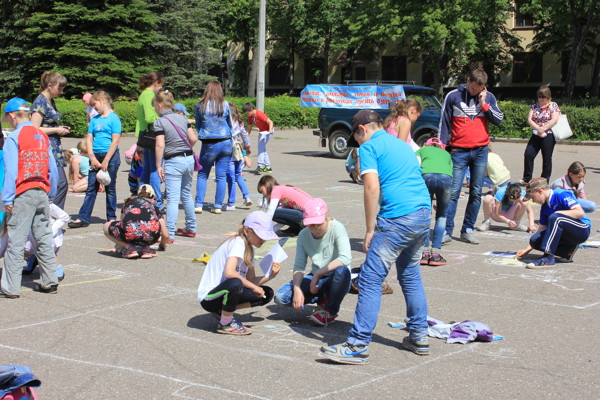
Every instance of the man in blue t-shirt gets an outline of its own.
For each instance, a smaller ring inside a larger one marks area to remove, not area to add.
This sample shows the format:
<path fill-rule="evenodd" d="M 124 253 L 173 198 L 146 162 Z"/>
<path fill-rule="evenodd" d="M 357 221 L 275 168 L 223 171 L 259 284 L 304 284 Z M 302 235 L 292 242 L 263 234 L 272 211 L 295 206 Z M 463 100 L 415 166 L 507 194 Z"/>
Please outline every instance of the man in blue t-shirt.
<path fill-rule="evenodd" d="M 535 178 L 529 182 L 526 188 L 527 198 L 531 198 L 536 203 L 541 205 L 538 231 L 530 239 L 529 246 L 517 253 L 517 258 L 526 255 L 533 249 L 545 252 L 543 256 L 528 263 L 525 267 L 533 269 L 555 268 L 555 256 L 571 260 L 578 245 L 584 242 L 590 237 L 591 223 L 570 190 L 551 190 L 545 178 Z"/>
<path fill-rule="evenodd" d="M 377 320 L 381 302 L 381 285 L 395 262 L 399 282 L 402 288 L 406 302 L 409 335 L 402 343 L 403 347 L 419 355 L 429 355 L 427 315 L 427 303 L 420 273 L 420 261 L 424 241 L 430 226 L 431 203 L 428 190 L 421 175 L 421 169 L 413 151 L 407 143 L 388 134 L 383 128 L 381 115 L 371 110 L 361 110 L 353 118 L 351 145 L 353 138 L 360 145 L 361 173 L 364 184 L 364 203 L 366 223 L 364 246 L 367 256 L 360 273 L 358 303 L 355 311 L 354 322 L 346 343 L 321 348 L 322 355 L 336 362 L 352 364 L 364 364 L 369 360 L 368 349 Z"/>

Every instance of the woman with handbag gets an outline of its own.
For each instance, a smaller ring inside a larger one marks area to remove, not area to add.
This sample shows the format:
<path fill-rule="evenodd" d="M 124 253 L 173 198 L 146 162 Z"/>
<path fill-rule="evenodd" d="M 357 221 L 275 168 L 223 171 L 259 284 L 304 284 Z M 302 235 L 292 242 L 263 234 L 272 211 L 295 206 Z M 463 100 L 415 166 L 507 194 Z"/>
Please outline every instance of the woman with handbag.
<path fill-rule="evenodd" d="M 239 112 L 238 108 L 235 104 L 230 103 L 234 149 L 232 157 L 230 161 L 227 174 L 228 201 L 224 211 L 231 211 L 236 209 L 235 205 L 236 199 L 236 182 L 242 192 L 244 199 L 244 206 L 248 207 L 253 204 L 251 200 L 249 191 L 242 173 L 245 162 L 244 156 L 250 153 L 250 142 L 247 131 L 245 130 L 242 116 Z"/>
<path fill-rule="evenodd" d="M 560 114 L 560 110 L 557 104 L 551 100 L 551 92 L 549 86 L 541 86 L 537 92 L 538 102 L 532 105 L 528 117 L 528 123 L 534 131 L 526 147 L 524 155 L 524 168 L 523 177 L 520 183 L 525 185 L 532 179 L 534 166 L 534 160 L 541 149 L 543 163 L 541 176 L 549 182 L 552 169 L 552 155 L 556 140 L 553 134 L 552 127 L 554 127 L 558 121 Z"/>
<path fill-rule="evenodd" d="M 164 76 L 159 72 L 152 72 L 139 78 L 139 86 L 142 91 L 138 99 L 136 107 L 136 127 L 135 134 L 138 139 L 138 145 L 144 149 L 143 162 L 143 170 L 140 179 L 140 184 L 150 184 L 155 192 L 156 199 L 156 203 L 159 209 L 163 209 L 161 186 L 161 181 L 156 170 L 155 153 L 155 136 L 153 130 L 153 123 L 158 117 L 153 105 L 152 101 L 156 94 L 163 86 L 165 82 Z"/>
<path fill-rule="evenodd" d="M 200 158 L 202 170 L 198 172 L 195 203 L 195 212 L 201 214 L 203 210 L 207 179 L 214 164 L 216 169 L 216 193 L 212 213 L 221 214 L 226 188 L 226 176 L 233 150 L 232 135 L 232 126 L 229 103 L 225 101 L 221 83 L 214 81 L 207 84 L 203 97 L 195 106 L 196 127 L 198 131 L 198 138 L 202 143 Z"/>
<path fill-rule="evenodd" d="M 195 164 L 195 157 L 192 149 L 197 140 L 195 134 L 185 116 L 175 113 L 173 109 L 174 103 L 173 95 L 167 91 L 159 91 L 152 101 L 159 118 L 153 124 L 156 137 L 156 145 L 155 149 L 156 161 L 155 166 L 161 181 L 165 182 L 167 190 L 167 207 L 166 226 L 169 233 L 168 243 L 173 243 L 175 235 L 190 237 L 195 237 L 197 228 L 192 195 L 192 183 Z M 178 205 L 181 200 L 185 214 L 185 228 L 176 230 L 178 215 Z M 165 161 L 163 168 L 163 157 Z"/>

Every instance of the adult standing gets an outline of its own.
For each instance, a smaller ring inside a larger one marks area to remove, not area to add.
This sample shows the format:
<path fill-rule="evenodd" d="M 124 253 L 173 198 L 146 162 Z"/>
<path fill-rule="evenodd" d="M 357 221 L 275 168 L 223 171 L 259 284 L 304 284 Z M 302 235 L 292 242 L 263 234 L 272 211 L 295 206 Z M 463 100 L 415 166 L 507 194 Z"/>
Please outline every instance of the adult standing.
<path fill-rule="evenodd" d="M 63 210 L 68 190 L 68 179 L 64 169 L 67 165 L 61 142 L 61 137 L 69 133 L 71 128 L 64 126 L 60 126 L 61 114 L 57 109 L 54 99 L 60 96 L 63 92 L 67 84 L 67 79 L 61 74 L 57 72 L 50 72 L 46 71 L 41 76 L 40 93 L 34 101 L 32 107 L 32 111 L 31 122 L 48 136 L 58 173 L 58 184 L 55 197 L 51 200 L 60 208 Z"/>
<path fill-rule="evenodd" d="M 322 355 L 336 362 L 354 364 L 364 364 L 369 360 L 368 346 L 372 339 L 372 333 L 376 326 L 382 295 L 381 285 L 395 262 L 398 281 L 402 288 L 406 303 L 407 325 L 409 336 L 404 338 L 402 346 L 418 355 L 429 355 L 429 350 L 426 297 L 420 274 L 420 262 L 423 246 L 431 221 L 431 204 L 428 190 L 421 175 L 421 169 L 412 149 L 404 142 L 393 137 L 384 131 L 380 115 L 372 110 L 361 110 L 353 117 L 352 136 L 360 145 L 361 169 L 364 185 L 364 203 L 366 226 L 364 249 L 367 253 L 359 278 L 359 291 L 353 326 L 345 343 L 321 348 Z"/>
<path fill-rule="evenodd" d="M 195 163 L 192 148 L 197 140 L 196 136 L 185 115 L 176 114 L 174 110 L 174 99 L 171 93 L 161 91 L 157 93 L 153 101 L 156 111 L 160 116 L 154 123 L 154 130 L 156 134 L 156 166 L 160 179 L 165 182 L 167 190 L 167 211 L 166 226 L 169 233 L 168 243 L 173 242 L 175 234 L 190 237 L 196 237 L 196 217 L 194 211 L 194 204 L 191 191 Z M 176 230 L 180 199 L 185 213 L 185 228 Z M 163 169 L 163 157 L 165 161 Z"/>
<path fill-rule="evenodd" d="M 454 219 L 465 173 L 470 172 L 470 191 L 460 236 L 460 240 L 473 244 L 480 243 L 472 233 L 480 207 L 482 186 L 486 170 L 488 156 L 489 132 L 488 122 L 499 126 L 505 115 L 498 108 L 495 96 L 486 90 L 487 74 L 481 69 L 475 69 L 468 74 L 467 83 L 448 93 L 444 101 L 439 129 L 439 137 L 442 143 L 447 144 L 447 151 L 450 152 L 453 164 L 453 177 L 451 197 L 447 212 L 446 231 L 444 243 L 450 242 L 454 227 Z"/>
<path fill-rule="evenodd" d="M 195 116 L 199 139 L 202 143 L 200 158 L 202 170 L 198 172 L 195 203 L 195 213 L 202 213 L 206 188 L 206 183 L 211 170 L 214 164 L 216 169 L 216 188 L 215 199 L 212 212 L 216 214 L 221 214 L 226 190 L 226 176 L 233 149 L 232 138 L 232 126 L 229 103 L 224 100 L 224 95 L 220 82 L 214 81 L 208 83 L 202 98 L 195 106 Z"/>
<path fill-rule="evenodd" d="M 164 76 L 159 72 L 152 72 L 139 78 L 139 86 L 142 91 L 138 99 L 136 107 L 136 116 L 137 120 L 135 133 L 137 138 L 141 132 L 153 129 L 153 122 L 159 118 L 152 103 L 156 93 L 162 88 L 165 82 Z M 155 148 L 144 148 L 143 169 L 140 179 L 140 184 L 150 184 L 155 192 L 156 200 L 156 204 L 159 209 L 163 209 L 161 186 L 161 181 L 156 168 L 155 152 Z"/>
<path fill-rule="evenodd" d="M 540 149 L 542 153 L 542 171 L 541 176 L 549 182 L 552 169 L 552 157 L 553 151 L 556 141 L 552 129 L 558 121 L 560 114 L 560 110 L 556 102 L 552 102 L 550 88 L 547 86 L 541 86 L 537 91 L 537 96 L 538 102 L 533 104 L 529 112 L 527 121 L 532 129 L 532 135 L 529 140 L 524 153 L 524 169 L 522 181 L 519 183 L 526 184 L 533 178 L 534 161 Z"/>

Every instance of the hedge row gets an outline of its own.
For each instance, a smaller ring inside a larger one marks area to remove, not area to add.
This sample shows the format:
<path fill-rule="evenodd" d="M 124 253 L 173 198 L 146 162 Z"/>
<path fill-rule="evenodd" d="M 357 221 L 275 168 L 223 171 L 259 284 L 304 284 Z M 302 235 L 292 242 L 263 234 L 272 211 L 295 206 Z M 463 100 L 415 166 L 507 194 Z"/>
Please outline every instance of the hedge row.
<path fill-rule="evenodd" d="M 316 127 L 319 109 L 315 108 L 303 108 L 299 106 L 299 98 L 286 96 L 280 96 L 265 99 L 265 112 L 273 120 L 276 127 Z M 531 130 L 526 121 L 530 106 L 521 101 L 500 101 L 499 106 L 506 116 L 500 128 L 492 126 L 491 135 L 502 137 L 528 138 L 531 134 Z M 571 140 L 600 140 L 600 107 L 593 108 L 569 106 L 564 105 L 560 109 L 568 115 L 569 121 L 574 134 Z M 78 136 L 84 136 L 87 128 L 84 104 L 78 100 L 70 100 L 58 99 L 57 106 L 63 115 L 63 124 L 71 127 L 71 131 Z M 129 101 L 118 101 L 114 103 L 115 111 L 121 119 L 124 132 L 133 132 L 135 128 L 135 111 L 136 103 Z M 245 102 L 254 102 L 253 98 L 232 97 L 226 100 L 236 104 L 240 109 Z M 196 99 L 180 100 L 192 112 Z"/>

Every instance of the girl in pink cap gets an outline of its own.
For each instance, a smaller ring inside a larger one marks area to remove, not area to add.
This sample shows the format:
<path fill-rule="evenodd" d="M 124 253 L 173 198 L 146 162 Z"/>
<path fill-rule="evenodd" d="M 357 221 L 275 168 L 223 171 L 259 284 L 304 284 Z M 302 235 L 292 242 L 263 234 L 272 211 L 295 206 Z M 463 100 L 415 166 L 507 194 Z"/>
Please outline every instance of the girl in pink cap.
<path fill-rule="evenodd" d="M 268 240 L 279 239 L 273 231 L 271 217 L 263 211 L 256 211 L 251 213 L 245 218 L 236 235 L 221 244 L 211 256 L 203 274 L 198 289 L 198 300 L 203 308 L 220 321 L 217 327 L 217 333 L 236 335 L 250 335 L 252 331 L 234 319 L 233 315 L 234 311 L 244 308 L 261 306 L 270 302 L 273 297 L 273 290 L 264 284 L 275 277 L 281 269 L 279 263 L 272 263 L 270 276 L 256 276 L 253 263 L 254 257 L 254 247 L 259 248 Z"/>

